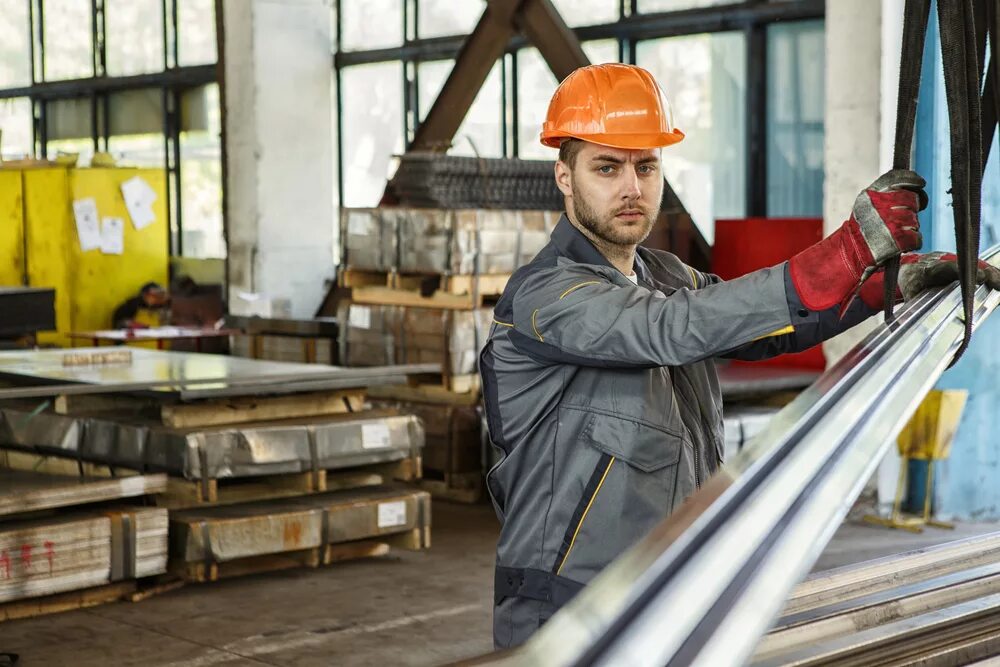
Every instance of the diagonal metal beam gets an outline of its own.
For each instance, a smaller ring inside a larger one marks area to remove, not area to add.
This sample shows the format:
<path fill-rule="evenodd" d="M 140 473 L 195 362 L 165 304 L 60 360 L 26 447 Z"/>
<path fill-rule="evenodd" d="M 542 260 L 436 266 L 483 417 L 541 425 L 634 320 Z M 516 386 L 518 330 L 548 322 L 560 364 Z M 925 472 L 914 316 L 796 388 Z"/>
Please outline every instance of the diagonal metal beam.
<path fill-rule="evenodd" d="M 509 41 L 517 32 L 514 21 L 514 15 L 524 0 L 491 0 L 475 28 L 461 48 L 451 72 L 423 122 L 419 125 L 408 151 L 429 151 L 444 152 L 449 148 L 454 137 L 495 62 L 502 56 Z"/>
<path fill-rule="evenodd" d="M 568 27 L 550 0 L 525 0 L 515 16 L 517 25 L 530 41 L 539 51 L 557 80 L 561 81 L 576 69 L 591 64 L 573 30 Z"/>

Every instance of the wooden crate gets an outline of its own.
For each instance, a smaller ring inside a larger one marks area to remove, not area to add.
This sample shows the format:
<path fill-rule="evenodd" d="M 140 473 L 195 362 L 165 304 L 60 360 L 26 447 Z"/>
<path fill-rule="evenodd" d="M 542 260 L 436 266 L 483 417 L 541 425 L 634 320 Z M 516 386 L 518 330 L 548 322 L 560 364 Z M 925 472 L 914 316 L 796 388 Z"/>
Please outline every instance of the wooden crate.
<path fill-rule="evenodd" d="M 198 510 L 177 511 L 171 516 L 171 572 L 186 581 L 199 582 L 293 567 L 316 567 L 347 559 L 383 555 L 391 548 L 424 549 L 430 547 L 430 496 L 422 491 L 405 488 L 379 487 L 331 493 L 289 500 L 250 503 Z"/>

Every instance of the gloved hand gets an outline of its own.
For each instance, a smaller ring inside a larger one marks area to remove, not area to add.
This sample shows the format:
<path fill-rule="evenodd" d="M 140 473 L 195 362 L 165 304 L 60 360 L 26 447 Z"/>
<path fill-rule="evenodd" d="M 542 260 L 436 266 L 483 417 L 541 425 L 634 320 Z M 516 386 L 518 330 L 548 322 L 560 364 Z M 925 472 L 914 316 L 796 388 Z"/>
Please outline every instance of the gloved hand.
<path fill-rule="evenodd" d="M 793 257 L 789 262 L 791 279 L 802 303 L 811 310 L 824 310 L 838 304 L 845 308 L 865 280 L 888 260 L 902 253 L 918 249 L 922 243 L 917 215 L 927 204 L 924 179 L 913 171 L 893 170 L 883 175 L 857 196 L 853 207 L 851 217 L 833 234 Z"/>
<path fill-rule="evenodd" d="M 923 254 L 906 254 L 901 257 L 899 277 L 895 304 L 909 300 L 929 288 L 949 285 L 959 279 L 959 271 L 956 254 L 937 252 Z M 871 308 L 881 311 L 884 307 L 884 273 L 879 271 L 863 284 L 859 294 L 862 301 Z M 1000 269 L 980 260 L 977 272 L 977 284 L 984 284 L 995 290 L 1000 290 Z"/>

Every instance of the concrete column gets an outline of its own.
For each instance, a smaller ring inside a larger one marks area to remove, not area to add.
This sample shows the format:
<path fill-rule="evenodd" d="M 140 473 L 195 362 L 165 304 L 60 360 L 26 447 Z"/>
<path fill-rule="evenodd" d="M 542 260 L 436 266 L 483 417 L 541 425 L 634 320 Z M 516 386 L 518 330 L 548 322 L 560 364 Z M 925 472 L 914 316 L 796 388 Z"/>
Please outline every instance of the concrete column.
<path fill-rule="evenodd" d="M 267 313 L 311 318 L 325 293 L 325 283 L 334 276 L 334 150 L 332 138 L 331 58 L 331 0 L 223 0 L 226 130 L 228 278 L 230 310 L 237 314 Z M 244 298 L 248 293 L 260 296 L 256 300 Z"/>

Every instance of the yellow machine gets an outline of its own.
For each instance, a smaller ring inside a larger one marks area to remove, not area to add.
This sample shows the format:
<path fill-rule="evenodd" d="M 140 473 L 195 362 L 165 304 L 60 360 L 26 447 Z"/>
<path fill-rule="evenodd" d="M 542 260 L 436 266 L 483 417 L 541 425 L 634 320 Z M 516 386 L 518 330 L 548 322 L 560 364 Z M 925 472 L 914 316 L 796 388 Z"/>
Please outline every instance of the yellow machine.
<path fill-rule="evenodd" d="M 931 390 L 898 437 L 897 444 L 901 459 L 896 494 L 891 515 L 887 518 L 870 515 L 864 517 L 867 522 L 920 533 L 925 525 L 941 528 L 954 528 L 952 524 L 931 518 L 934 462 L 947 458 L 969 393 L 964 390 Z M 907 484 L 908 465 L 911 460 L 927 460 L 927 469 L 923 509 L 921 516 L 907 516 L 902 513 L 901 507 Z"/>
<path fill-rule="evenodd" d="M 166 284 L 168 280 L 169 252 L 166 206 L 166 179 L 163 169 L 113 168 L 82 168 L 49 165 L 0 169 L 0 284 L 55 287 L 57 332 L 42 333 L 38 339 L 41 344 L 72 345 L 66 333 L 109 328 L 113 310 L 125 300 L 135 295 L 143 284 L 150 281 Z M 99 218 L 116 217 L 124 220 L 123 254 L 106 254 L 100 249 L 82 251 L 72 202 L 90 197 L 96 201 Z M 157 197 L 152 205 L 154 221 L 140 230 L 133 224 L 122 195 L 121 184 L 137 175 L 144 179 Z"/>

